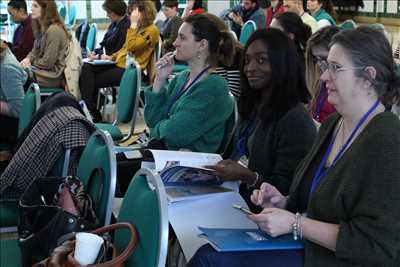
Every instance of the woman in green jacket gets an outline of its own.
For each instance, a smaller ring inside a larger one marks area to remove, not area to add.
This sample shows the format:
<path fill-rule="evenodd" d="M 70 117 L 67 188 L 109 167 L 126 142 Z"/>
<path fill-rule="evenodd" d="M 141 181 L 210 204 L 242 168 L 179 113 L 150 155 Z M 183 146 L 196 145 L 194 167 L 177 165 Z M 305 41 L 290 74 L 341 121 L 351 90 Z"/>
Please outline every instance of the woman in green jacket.
<path fill-rule="evenodd" d="M 174 43 L 177 50 L 173 53 L 168 53 L 156 63 L 157 71 L 153 86 L 145 89 L 145 98 L 146 104 L 144 112 L 146 125 L 150 128 L 150 137 L 162 141 L 167 148 L 173 150 L 186 149 L 201 152 L 217 152 L 223 139 L 228 119 L 233 111 L 233 102 L 229 94 L 227 82 L 221 77 L 213 72 L 215 65 L 223 58 L 232 56 L 233 46 L 233 40 L 229 32 L 220 32 L 215 23 L 203 15 L 191 15 L 181 26 L 178 33 L 178 37 Z M 188 63 L 190 70 L 181 72 L 167 85 L 167 78 L 171 74 L 175 58 Z"/>
<path fill-rule="evenodd" d="M 317 21 L 318 29 L 320 29 L 327 26 L 332 26 L 336 25 L 337 18 L 336 17 L 336 12 L 335 12 L 333 4 L 331 0 L 307 0 L 307 8 L 311 14 L 316 20 Z"/>
<path fill-rule="evenodd" d="M 334 105 L 338 113 L 330 117 L 321 127 L 316 141 L 308 154 L 297 169 L 289 195 L 283 195 L 274 187 L 266 183 L 252 193 L 252 202 L 264 208 L 262 213 L 248 216 L 264 231 L 272 236 L 293 233 L 293 237 L 305 240 L 305 253 L 304 260 L 297 256 L 297 263 L 289 266 L 313 266 L 335 267 L 380 266 L 391 267 L 400 266 L 400 194 L 400 122 L 392 112 L 386 112 L 381 99 L 389 100 L 400 95 L 400 78 L 395 74 L 391 48 L 389 43 L 381 32 L 364 26 L 340 32 L 334 36 L 327 60 L 322 66 L 324 70 L 320 79 L 325 80 L 328 90 L 328 101 Z M 245 259 L 242 253 L 216 253 L 206 246 L 197 257 L 198 263 L 189 266 L 223 266 L 221 258 L 227 258 L 236 263 L 228 266 L 271 266 L 271 255 L 278 252 L 264 251 L 247 253 Z M 251 258 L 256 258 L 259 264 L 247 264 Z M 291 258 L 289 250 L 285 258 L 281 258 L 279 262 Z"/>

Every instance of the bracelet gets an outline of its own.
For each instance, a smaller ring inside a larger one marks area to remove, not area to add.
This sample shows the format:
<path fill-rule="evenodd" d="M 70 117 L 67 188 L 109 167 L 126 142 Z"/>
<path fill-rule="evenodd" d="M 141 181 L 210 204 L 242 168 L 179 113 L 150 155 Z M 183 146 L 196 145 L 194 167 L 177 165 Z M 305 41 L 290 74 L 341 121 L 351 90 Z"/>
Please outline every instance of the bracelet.
<path fill-rule="evenodd" d="M 254 181 L 251 185 L 248 185 L 248 188 L 253 187 L 255 187 L 260 180 L 261 179 L 261 175 L 257 172 L 254 172 L 256 176 L 255 180 Z"/>
<path fill-rule="evenodd" d="M 302 234 L 301 221 L 301 217 L 302 217 L 300 213 L 298 211 L 295 215 L 295 220 L 293 224 L 292 223 L 292 227 L 293 239 L 295 240 L 302 239 Z"/>

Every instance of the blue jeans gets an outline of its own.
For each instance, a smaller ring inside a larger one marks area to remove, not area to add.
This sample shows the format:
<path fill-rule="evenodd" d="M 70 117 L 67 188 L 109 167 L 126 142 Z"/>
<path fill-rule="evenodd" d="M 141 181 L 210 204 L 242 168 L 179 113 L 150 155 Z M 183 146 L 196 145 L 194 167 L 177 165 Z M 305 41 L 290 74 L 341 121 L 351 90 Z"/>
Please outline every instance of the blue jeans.
<path fill-rule="evenodd" d="M 279 250 L 257 251 L 226 252 L 218 252 L 209 245 L 203 245 L 196 253 L 188 263 L 188 267 L 210 267 L 214 266 L 219 267 L 302 267 L 304 264 L 304 250 Z"/>

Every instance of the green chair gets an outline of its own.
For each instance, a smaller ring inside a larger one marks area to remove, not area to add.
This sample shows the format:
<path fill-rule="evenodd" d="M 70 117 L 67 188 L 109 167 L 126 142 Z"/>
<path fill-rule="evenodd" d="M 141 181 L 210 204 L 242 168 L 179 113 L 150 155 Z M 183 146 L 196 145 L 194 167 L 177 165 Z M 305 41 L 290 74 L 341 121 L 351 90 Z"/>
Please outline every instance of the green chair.
<path fill-rule="evenodd" d="M 250 20 L 248 20 L 242 27 L 239 40 L 242 45 L 245 45 L 247 41 L 251 35 L 257 28 L 257 27 L 254 21 Z"/>
<path fill-rule="evenodd" d="M 93 51 L 95 49 L 97 33 L 97 25 L 98 24 L 95 23 L 91 24 L 88 34 L 86 44 L 86 48 L 88 52 L 88 53 Z"/>
<path fill-rule="evenodd" d="M 19 136 L 28 125 L 35 113 L 38 109 L 39 108 L 41 103 L 40 96 L 40 91 L 39 86 L 35 83 L 33 83 L 28 89 L 25 95 L 22 105 L 22 109 L 20 113 L 18 129 L 18 134 Z"/>
<path fill-rule="evenodd" d="M 353 29 L 357 28 L 357 25 L 353 20 L 349 19 L 347 20 L 346 20 L 342 23 L 339 25 L 339 27 L 341 30 L 348 29 Z"/>
<path fill-rule="evenodd" d="M 55 88 L 45 87 L 41 87 L 40 90 L 40 96 L 44 99 L 49 96 L 55 93 L 62 92 L 66 90 L 63 88 Z"/>
<path fill-rule="evenodd" d="M 76 174 L 83 183 L 95 204 L 95 211 L 100 221 L 100 225 L 106 225 L 110 224 L 112 211 L 112 205 L 116 187 L 116 158 L 113 149 L 113 142 L 109 134 L 100 130 L 96 130 L 91 136 L 81 156 Z"/>
<path fill-rule="evenodd" d="M 127 222 L 135 225 L 138 233 L 139 242 L 134 252 L 126 263 L 126 267 L 140 266 L 153 267 L 164 267 L 166 263 L 167 250 L 168 246 L 168 207 L 165 190 L 164 186 L 159 175 L 153 173 L 147 169 L 141 169 L 135 175 L 129 186 L 122 203 L 117 222 Z M 120 231 L 115 233 L 114 245 L 120 250 L 127 246 L 129 236 Z"/>
<path fill-rule="evenodd" d="M 90 137 L 80 159 L 77 172 L 77 176 L 81 179 L 96 205 L 95 210 L 100 222 L 100 226 L 106 225 L 110 224 L 112 211 L 112 203 L 115 192 L 116 182 L 116 160 L 112 149 L 113 143 L 111 138 L 107 133 L 97 130 Z M 21 266 L 21 257 L 17 239 L 10 239 L 8 240 L 0 239 L 0 266 L 14 267 Z"/>
<path fill-rule="evenodd" d="M 116 116 L 117 116 L 116 120 L 112 123 L 97 123 L 96 126 L 100 129 L 109 132 L 111 135 L 113 140 L 117 142 L 123 142 L 127 140 L 134 134 L 136 119 L 137 112 L 139 103 L 139 98 L 141 83 L 141 72 L 140 67 L 137 62 L 133 61 L 126 69 L 121 79 L 116 105 L 117 112 Z M 120 123 L 130 123 L 130 128 L 128 133 L 125 137 L 117 125 Z"/>

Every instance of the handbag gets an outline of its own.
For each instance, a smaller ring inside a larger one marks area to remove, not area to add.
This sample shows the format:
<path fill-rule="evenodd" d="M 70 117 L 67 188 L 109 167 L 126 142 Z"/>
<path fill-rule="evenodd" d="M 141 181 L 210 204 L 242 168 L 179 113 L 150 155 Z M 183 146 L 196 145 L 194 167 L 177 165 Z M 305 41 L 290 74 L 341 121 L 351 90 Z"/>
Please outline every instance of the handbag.
<path fill-rule="evenodd" d="M 46 177 L 35 179 L 29 186 L 22 196 L 19 205 L 19 215 L 18 234 L 23 266 L 30 266 L 34 263 L 46 258 L 51 254 L 54 249 L 72 236 L 74 232 L 86 231 L 93 229 L 98 225 L 98 221 L 94 211 L 94 204 L 88 194 L 84 191 L 83 186 L 77 178 L 73 177 Z M 66 188 L 71 189 L 72 193 L 66 192 Z M 96 203 L 98 203 L 99 195 Z"/>
<path fill-rule="evenodd" d="M 108 261 L 104 261 L 94 264 L 87 266 L 94 267 L 123 267 L 125 262 L 133 252 L 136 247 L 138 243 L 138 238 L 137 233 L 135 228 L 132 224 L 126 223 L 117 223 L 97 229 L 91 232 L 99 235 L 120 229 L 125 229 L 129 230 L 131 238 L 125 249 L 119 254 L 114 248 L 114 255 L 112 259 Z M 41 262 L 34 265 L 34 267 L 82 267 L 74 258 L 75 240 L 70 240 L 65 242 L 62 246 L 56 248 L 51 256 Z"/>

